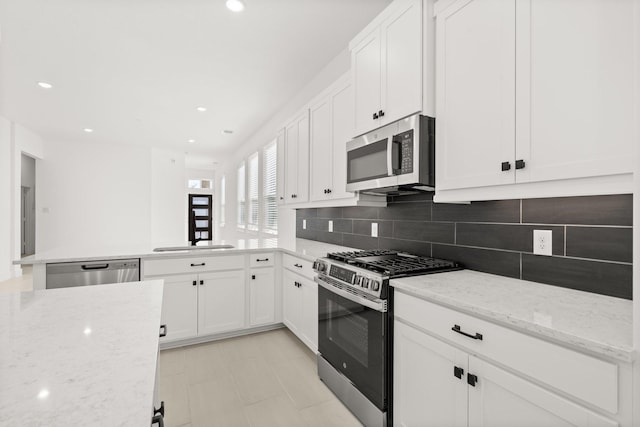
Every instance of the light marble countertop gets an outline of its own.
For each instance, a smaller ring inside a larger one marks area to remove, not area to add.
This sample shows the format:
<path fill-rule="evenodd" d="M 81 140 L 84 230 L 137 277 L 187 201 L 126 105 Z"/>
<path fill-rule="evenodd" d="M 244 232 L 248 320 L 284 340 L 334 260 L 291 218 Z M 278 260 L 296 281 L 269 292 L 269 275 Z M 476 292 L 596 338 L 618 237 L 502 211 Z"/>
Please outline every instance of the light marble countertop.
<path fill-rule="evenodd" d="M 22 292 L 0 295 L 0 426 L 150 426 L 155 380 L 163 289 L 162 281 L 152 281 L 69 288 L 30 292 Z"/>
<path fill-rule="evenodd" d="M 627 362 L 631 362 L 633 358 L 632 331 L 632 301 L 527 281 L 467 270 L 403 278 L 391 280 L 391 285 L 397 290 L 526 332 L 571 346 Z"/>
<path fill-rule="evenodd" d="M 84 247 L 58 248 L 42 252 L 14 261 L 14 264 L 41 264 L 65 262 L 105 260 L 132 258 L 138 258 L 187 257 L 194 257 L 219 254 L 224 255 L 253 252 L 269 249 L 280 250 L 312 260 L 324 256 L 329 252 L 346 251 L 352 251 L 357 249 L 304 239 L 297 238 L 293 244 L 287 245 L 279 242 L 278 238 L 251 238 L 240 237 L 233 239 L 213 241 L 211 244 L 229 244 L 234 248 L 203 250 L 204 249 L 161 252 L 154 252 L 153 247 L 186 246 L 187 242 L 158 245 L 150 246 L 151 245 L 107 246 L 94 246 L 88 245 Z"/>

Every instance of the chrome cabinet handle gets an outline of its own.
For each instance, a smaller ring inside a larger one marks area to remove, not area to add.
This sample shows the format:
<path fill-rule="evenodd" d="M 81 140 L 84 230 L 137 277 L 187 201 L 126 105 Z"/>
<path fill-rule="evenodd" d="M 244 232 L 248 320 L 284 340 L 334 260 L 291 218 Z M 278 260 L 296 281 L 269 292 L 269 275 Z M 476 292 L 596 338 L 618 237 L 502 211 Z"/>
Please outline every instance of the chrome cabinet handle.
<path fill-rule="evenodd" d="M 463 331 L 462 331 L 460 326 L 456 324 L 450 329 L 453 331 L 457 333 L 476 340 L 483 340 L 483 335 L 479 333 L 475 333 L 475 335 L 472 335 Z"/>
<path fill-rule="evenodd" d="M 204 266 L 207 264 L 203 262 L 201 263 L 191 263 L 190 265 L 191 267 Z"/>
<path fill-rule="evenodd" d="M 162 332 L 160 332 L 159 337 L 165 337 L 167 334 L 167 325 L 165 324 L 161 325 L 160 326 L 160 330 L 161 328 Z"/>
<path fill-rule="evenodd" d="M 295 263 L 297 264 L 294 264 L 294 267 L 301 268 L 303 268 L 303 266 L 299 264 Z"/>
<path fill-rule="evenodd" d="M 256 262 L 265 262 L 269 261 L 269 258 L 264 258 L 266 259 L 256 259 Z"/>

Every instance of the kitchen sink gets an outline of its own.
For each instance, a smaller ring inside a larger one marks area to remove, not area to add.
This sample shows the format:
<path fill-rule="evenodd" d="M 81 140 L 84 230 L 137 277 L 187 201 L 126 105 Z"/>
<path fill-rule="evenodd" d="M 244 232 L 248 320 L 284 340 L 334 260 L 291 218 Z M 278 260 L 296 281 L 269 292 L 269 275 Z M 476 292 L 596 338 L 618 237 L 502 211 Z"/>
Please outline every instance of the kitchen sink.
<path fill-rule="evenodd" d="M 223 244 L 218 245 L 212 245 L 194 246 L 190 245 L 182 246 L 160 247 L 152 249 L 155 252 L 159 252 L 182 251 L 204 250 L 225 249 L 231 249 L 235 247 L 233 245 Z"/>

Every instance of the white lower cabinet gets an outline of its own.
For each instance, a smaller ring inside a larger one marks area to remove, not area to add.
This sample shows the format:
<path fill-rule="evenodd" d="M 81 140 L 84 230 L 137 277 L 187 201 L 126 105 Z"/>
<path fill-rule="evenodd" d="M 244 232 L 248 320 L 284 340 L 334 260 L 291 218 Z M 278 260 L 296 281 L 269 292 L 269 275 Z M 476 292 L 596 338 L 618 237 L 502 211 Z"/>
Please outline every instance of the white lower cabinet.
<path fill-rule="evenodd" d="M 318 297 L 317 284 L 308 278 L 293 272 L 285 269 L 283 273 L 283 323 L 302 341 L 313 351 L 317 352 L 318 332 L 318 310 L 317 303 Z"/>
<path fill-rule="evenodd" d="M 462 365 L 466 368 L 465 354 L 453 347 L 397 320 L 394 324 L 394 425 L 409 427 L 439 427 L 443 426 L 460 427 L 467 426 L 467 390 L 464 383 L 454 376 L 454 367 Z"/>
<path fill-rule="evenodd" d="M 276 307 L 275 300 L 276 296 L 275 275 L 274 268 L 256 268 L 250 270 L 250 326 L 257 326 L 274 323 L 276 320 Z"/>
<path fill-rule="evenodd" d="M 557 394 L 474 356 L 469 356 L 468 373 L 477 377 L 477 383 L 469 388 L 469 426 L 478 427 L 513 427 L 534 425 L 544 427 L 563 427 L 568 426 L 591 427 L 612 427 L 620 425 L 615 421 L 602 416 Z"/>
<path fill-rule="evenodd" d="M 631 390 L 625 375 L 629 370 L 626 364 L 603 360 L 544 341 L 396 291 L 394 311 L 394 425 L 408 427 L 452 426 L 457 427 L 564 427 L 568 426 L 591 427 L 632 426 L 628 403 Z M 466 336 L 452 330 L 452 325 L 461 325 L 460 331 L 470 333 Z"/>
<path fill-rule="evenodd" d="M 198 316 L 198 335 L 208 335 L 240 329 L 244 328 L 245 312 L 245 286 L 244 281 L 245 275 L 243 270 L 228 271 L 208 273 L 199 275 Z"/>
<path fill-rule="evenodd" d="M 180 275 L 164 278 L 164 289 L 161 319 L 161 324 L 167 325 L 166 336 L 159 339 L 162 342 L 180 340 L 197 336 L 198 326 L 198 320 L 197 316 L 198 306 L 198 288 L 197 281 L 198 275 L 192 274 L 190 275 Z"/>

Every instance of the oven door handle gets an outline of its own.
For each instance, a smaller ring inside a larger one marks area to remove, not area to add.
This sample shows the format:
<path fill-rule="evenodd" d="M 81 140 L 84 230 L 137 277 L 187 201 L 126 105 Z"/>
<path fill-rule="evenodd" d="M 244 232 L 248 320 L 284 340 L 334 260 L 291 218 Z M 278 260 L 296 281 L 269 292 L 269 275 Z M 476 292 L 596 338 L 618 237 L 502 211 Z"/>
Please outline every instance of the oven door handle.
<path fill-rule="evenodd" d="M 386 301 L 381 300 L 373 301 L 367 299 L 353 294 L 342 289 L 336 287 L 331 284 L 324 281 L 317 276 L 313 278 L 316 283 L 329 291 L 356 303 L 367 307 L 379 312 L 387 312 L 387 306 Z"/>

